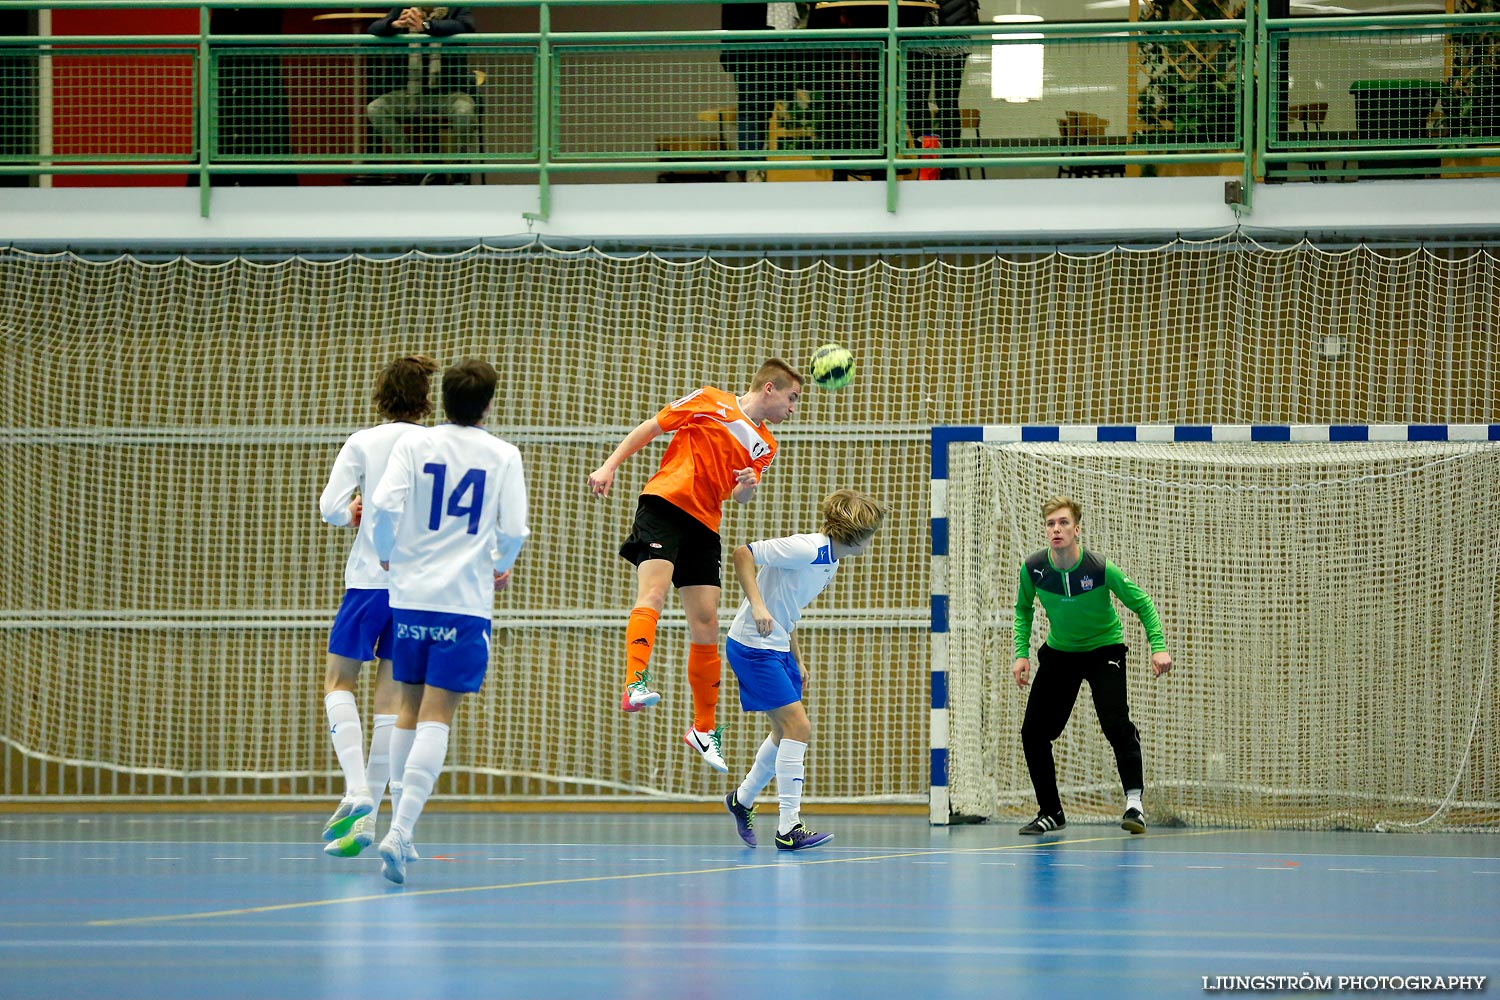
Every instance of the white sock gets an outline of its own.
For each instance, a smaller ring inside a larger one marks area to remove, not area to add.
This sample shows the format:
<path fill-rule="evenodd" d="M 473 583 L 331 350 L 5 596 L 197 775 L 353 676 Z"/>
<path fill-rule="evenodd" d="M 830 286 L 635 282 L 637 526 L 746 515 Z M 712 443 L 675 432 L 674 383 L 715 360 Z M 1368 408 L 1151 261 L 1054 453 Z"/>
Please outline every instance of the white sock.
<path fill-rule="evenodd" d="M 398 726 L 392 730 L 389 744 L 390 758 L 389 764 L 391 777 L 389 784 L 393 822 L 398 811 L 403 791 L 402 780 L 416 734 L 415 729 L 403 729 Z"/>
<path fill-rule="evenodd" d="M 804 776 L 804 761 L 807 744 L 783 737 L 778 747 L 775 762 L 775 772 L 780 813 L 779 817 L 778 834 L 785 834 L 800 822 L 800 806 Z"/>
<path fill-rule="evenodd" d="M 751 767 L 736 791 L 736 800 L 741 806 L 751 807 L 759 794 L 776 774 L 776 763 L 777 745 L 769 734 L 759 747 Z"/>
<path fill-rule="evenodd" d="M 443 769 L 449 738 L 449 725 L 437 722 L 419 722 L 404 773 L 401 801 L 391 826 L 391 832 L 398 832 L 402 839 L 410 840 L 416 823 Z"/>
<path fill-rule="evenodd" d="M 366 787 L 365 766 L 363 756 L 363 739 L 359 714 L 353 694 L 347 691 L 333 691 L 325 696 L 325 711 L 330 725 L 331 741 L 346 781 L 346 795 Z"/>
<path fill-rule="evenodd" d="M 396 719 L 396 715 L 374 714 L 372 732 L 366 770 L 366 783 L 376 806 L 370 815 L 370 823 L 375 822 L 391 773 L 390 750 L 391 735 Z"/>
<path fill-rule="evenodd" d="M 1143 812 L 1142 797 L 1142 789 L 1130 789 L 1125 792 L 1127 801 L 1126 804 L 1126 810 L 1135 809 Z"/>

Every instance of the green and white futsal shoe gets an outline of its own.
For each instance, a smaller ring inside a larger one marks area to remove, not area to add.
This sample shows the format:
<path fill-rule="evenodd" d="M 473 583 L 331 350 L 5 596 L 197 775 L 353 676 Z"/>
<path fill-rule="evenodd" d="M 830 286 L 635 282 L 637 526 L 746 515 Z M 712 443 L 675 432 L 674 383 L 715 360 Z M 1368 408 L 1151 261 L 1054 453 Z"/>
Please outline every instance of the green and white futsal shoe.
<path fill-rule="evenodd" d="M 326 823 L 322 833 L 322 841 L 329 842 L 344 837 L 350 833 L 356 821 L 372 812 L 374 808 L 374 802 L 367 789 L 360 789 L 343 797 L 334 813 Z"/>
<path fill-rule="evenodd" d="M 354 821 L 347 834 L 326 844 L 323 852 L 332 857 L 351 858 L 357 857 L 374 842 L 374 824 L 371 816 L 363 816 Z"/>

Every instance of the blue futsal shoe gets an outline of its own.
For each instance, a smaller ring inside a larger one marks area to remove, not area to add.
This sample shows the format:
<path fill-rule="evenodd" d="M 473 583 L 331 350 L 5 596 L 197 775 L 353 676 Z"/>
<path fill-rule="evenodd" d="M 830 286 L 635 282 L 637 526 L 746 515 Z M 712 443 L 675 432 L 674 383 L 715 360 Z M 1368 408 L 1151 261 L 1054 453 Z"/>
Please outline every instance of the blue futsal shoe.
<path fill-rule="evenodd" d="M 731 791 L 725 798 L 726 808 L 736 821 L 737 832 L 742 841 L 748 846 L 753 848 L 757 846 L 757 838 L 753 830 L 753 826 L 755 810 L 753 806 L 747 809 L 737 801 L 737 792 Z"/>
<path fill-rule="evenodd" d="M 833 833 L 820 833 L 809 831 L 803 824 L 798 823 L 786 834 L 778 833 L 776 837 L 776 845 L 779 850 L 788 851 L 796 851 L 810 849 L 826 843 L 833 839 Z"/>

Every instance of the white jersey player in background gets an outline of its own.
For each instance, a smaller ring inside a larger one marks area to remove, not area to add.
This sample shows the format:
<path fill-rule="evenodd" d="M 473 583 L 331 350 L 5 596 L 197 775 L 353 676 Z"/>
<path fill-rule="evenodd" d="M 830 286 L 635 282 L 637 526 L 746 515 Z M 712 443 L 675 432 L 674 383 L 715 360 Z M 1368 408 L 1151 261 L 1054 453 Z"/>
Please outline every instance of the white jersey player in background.
<path fill-rule="evenodd" d="M 725 806 L 735 819 L 739 836 L 751 848 L 758 844 L 753 828 L 755 798 L 774 775 L 780 810 L 775 842 L 778 850 L 805 850 L 830 841 L 833 835 L 807 830 L 800 817 L 805 758 L 812 727 L 801 698 L 808 670 L 795 633 L 802 611 L 828 586 L 841 559 L 862 554 L 889 511 L 888 505 L 847 488 L 830 494 L 821 502 L 822 531 L 760 541 L 737 547 L 731 559 L 745 596 L 726 638 L 726 656 L 738 680 L 742 709 L 768 714 L 772 731 L 759 748 L 752 766 L 737 789 L 726 796 Z"/>
<path fill-rule="evenodd" d="M 392 882 L 404 883 L 413 830 L 444 765 L 453 715 L 464 693 L 478 692 L 489 666 L 494 593 L 508 586 L 514 562 L 528 533 L 526 488 L 520 454 L 514 446 L 482 429 L 499 378 L 490 363 L 471 358 L 446 369 L 441 382 L 446 423 L 407 434 L 394 447 L 385 473 L 370 499 L 376 553 L 390 571 L 390 600 L 395 626 L 393 676 L 402 685 L 397 731 L 414 730 L 405 760 L 392 753 L 392 771 L 403 775 L 403 794 L 389 830 L 379 846 L 383 875 Z"/>
<path fill-rule="evenodd" d="M 388 602 L 387 575 L 376 555 L 369 523 L 362 518 L 363 501 L 380 480 L 396 440 L 413 430 L 431 413 L 430 378 L 439 368 L 435 360 L 414 354 L 391 361 L 376 376 L 373 405 L 387 422 L 355 432 L 340 449 L 319 502 L 321 518 L 332 526 L 358 528 L 345 568 L 345 591 L 328 640 L 324 703 L 333 747 L 346 780 L 343 798 L 323 829 L 326 854 L 353 858 L 372 843 L 378 811 L 390 774 L 390 744 L 400 695 L 391 675 L 392 620 Z M 364 754 L 361 718 L 353 692 L 364 662 L 377 662 L 368 766 Z M 391 783 L 393 809 L 400 796 L 399 781 Z"/>

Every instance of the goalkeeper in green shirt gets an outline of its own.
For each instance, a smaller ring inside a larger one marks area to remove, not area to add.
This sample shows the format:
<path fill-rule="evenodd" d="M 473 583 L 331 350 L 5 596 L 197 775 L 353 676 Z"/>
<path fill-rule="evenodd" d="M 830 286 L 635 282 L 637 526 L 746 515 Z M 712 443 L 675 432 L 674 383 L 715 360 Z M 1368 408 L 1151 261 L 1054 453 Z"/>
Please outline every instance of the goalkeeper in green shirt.
<path fill-rule="evenodd" d="M 1031 673 L 1030 646 L 1035 600 L 1041 600 L 1051 627 L 1037 653 L 1038 673 L 1026 707 L 1022 728 L 1022 745 L 1039 806 L 1038 815 L 1018 831 L 1022 834 L 1041 834 L 1065 828 L 1051 747 L 1066 725 L 1083 681 L 1088 681 L 1101 728 L 1112 747 L 1127 801 L 1121 827 L 1135 835 L 1146 831 L 1142 804 L 1143 770 L 1139 734 L 1129 716 L 1126 681 L 1126 653 L 1122 625 L 1109 596 L 1113 594 L 1140 619 L 1150 641 L 1153 677 L 1166 673 L 1173 666 L 1153 600 L 1112 562 L 1080 546 L 1081 505 L 1065 495 L 1046 500 L 1041 507 L 1049 547 L 1028 556 L 1021 566 L 1014 618 L 1015 660 L 1012 671 L 1018 687 L 1027 687 Z"/>

